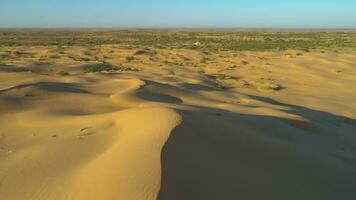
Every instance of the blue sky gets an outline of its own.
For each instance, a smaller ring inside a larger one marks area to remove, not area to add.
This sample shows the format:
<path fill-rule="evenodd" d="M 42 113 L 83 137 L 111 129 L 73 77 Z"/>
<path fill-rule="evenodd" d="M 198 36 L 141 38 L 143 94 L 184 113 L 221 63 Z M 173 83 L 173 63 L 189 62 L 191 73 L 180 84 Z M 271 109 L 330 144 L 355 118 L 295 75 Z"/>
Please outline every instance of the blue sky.
<path fill-rule="evenodd" d="M 20 0 L 0 0 L 0 27 L 108 27 L 131 28 L 173 28 L 177 27 L 192 28 L 356 28 L 356 0 L 251 0 L 139 0 Z"/>

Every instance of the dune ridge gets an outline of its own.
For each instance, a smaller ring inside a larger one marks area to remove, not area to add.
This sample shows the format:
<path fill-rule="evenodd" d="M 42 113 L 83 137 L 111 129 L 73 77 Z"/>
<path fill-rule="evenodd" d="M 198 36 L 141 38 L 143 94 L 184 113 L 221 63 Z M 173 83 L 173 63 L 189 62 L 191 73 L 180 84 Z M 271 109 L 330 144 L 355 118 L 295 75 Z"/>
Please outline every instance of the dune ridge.
<path fill-rule="evenodd" d="M 123 90 L 109 96 L 108 101 L 118 105 L 117 111 L 100 114 L 82 116 L 72 112 L 59 116 L 45 110 L 21 113 L 23 121 L 11 120 L 11 112 L 7 118 L 14 123 L 7 124 L 10 129 L 16 126 L 21 131 L 35 130 L 39 133 L 32 133 L 31 137 L 48 137 L 47 140 L 54 140 L 50 147 L 42 142 L 35 141 L 31 144 L 17 144 L 19 151 L 16 156 L 3 160 L 4 165 L 15 166 L 22 162 L 30 162 L 25 168 L 20 166 L 14 173 L 5 171 L 1 181 L 8 183 L 0 188 L 2 197 L 12 199 L 138 199 L 156 199 L 160 187 L 161 173 L 160 163 L 161 150 L 172 129 L 180 123 L 180 116 L 172 109 L 157 105 L 136 97 L 135 93 L 145 82 L 138 79 L 125 79 L 118 81 L 120 86 L 125 86 Z M 1 94 L 18 96 L 18 93 L 31 92 L 42 93 L 41 96 L 50 92 L 61 93 L 65 96 L 70 95 L 84 96 L 89 94 L 69 83 L 51 82 L 36 82 L 2 89 Z M 91 136 L 93 141 L 89 141 L 96 151 L 88 150 L 90 144 L 84 145 L 71 140 L 89 140 Z M 40 130 L 58 129 L 58 134 L 48 135 Z M 36 171 L 36 167 L 43 167 L 48 169 L 33 174 L 29 172 L 32 170 Z M 42 159 L 44 152 L 57 158 Z M 13 182 L 14 180 L 24 178 L 30 180 L 20 183 Z M 3 147 L 1 150 L 12 155 L 13 151 Z M 61 148 L 62 144 L 67 154 L 60 156 Z M 78 156 L 85 156 L 88 158 L 75 160 Z M 31 159 L 36 159 L 38 163 L 31 164 Z M 63 132 L 78 132 L 74 134 L 63 134 Z M 46 119 L 44 125 L 38 122 Z M 59 162 L 65 162 L 58 166 L 54 165 Z M 15 193 L 18 188 L 23 193 Z M 83 146 L 82 150 L 76 145 Z M 79 151 L 72 155 L 73 151 Z M 97 134 L 98 128 L 101 133 Z M 91 124 L 86 127 L 84 124 Z"/>
<path fill-rule="evenodd" d="M 161 175 L 160 166 L 161 149 L 169 136 L 170 131 L 180 123 L 180 116 L 172 110 L 165 108 L 145 108 L 143 109 L 130 109 L 126 111 L 122 111 L 118 117 L 119 134 L 111 146 L 79 172 L 79 176 L 75 178 L 78 183 L 74 186 L 73 199 L 156 199 L 160 186 Z"/>

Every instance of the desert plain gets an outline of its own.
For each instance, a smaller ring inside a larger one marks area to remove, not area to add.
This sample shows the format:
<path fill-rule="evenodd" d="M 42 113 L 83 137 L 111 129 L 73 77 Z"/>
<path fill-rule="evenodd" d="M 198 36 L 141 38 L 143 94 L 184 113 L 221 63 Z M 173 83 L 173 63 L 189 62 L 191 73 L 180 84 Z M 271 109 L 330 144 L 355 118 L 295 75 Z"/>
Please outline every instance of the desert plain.
<path fill-rule="evenodd" d="M 31 29 L 1 29 L 0 34 L 0 199 L 11 200 L 198 200 L 236 199 L 313 200 L 356 199 L 356 32 L 351 30 L 116 30 L 65 29 L 61 30 Z"/>

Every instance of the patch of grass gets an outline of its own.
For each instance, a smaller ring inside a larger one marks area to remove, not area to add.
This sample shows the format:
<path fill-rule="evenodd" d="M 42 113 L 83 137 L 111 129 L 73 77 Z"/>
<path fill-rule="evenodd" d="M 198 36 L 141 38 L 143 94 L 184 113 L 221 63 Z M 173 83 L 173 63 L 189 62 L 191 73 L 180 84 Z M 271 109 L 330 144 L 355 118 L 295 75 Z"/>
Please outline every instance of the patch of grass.
<path fill-rule="evenodd" d="M 88 56 L 92 56 L 93 54 L 94 53 L 90 51 L 86 51 L 85 50 L 84 55 Z"/>
<path fill-rule="evenodd" d="M 50 58 L 53 59 L 57 59 L 62 58 L 60 56 L 56 54 L 57 55 L 51 55 Z"/>
<path fill-rule="evenodd" d="M 13 66 L 3 65 L 0 64 L 0 72 L 31 72 L 31 70 L 27 68 L 23 67 L 17 67 Z"/>
<path fill-rule="evenodd" d="M 144 49 L 136 51 L 135 54 L 136 55 L 146 55 L 151 56 L 151 57 L 156 55 L 157 53 L 157 52 L 152 50 L 149 48 L 144 48 Z"/>
<path fill-rule="evenodd" d="M 82 62 L 86 62 L 90 61 L 90 58 L 85 57 L 81 57 L 73 55 L 71 55 L 67 57 L 75 61 Z"/>
<path fill-rule="evenodd" d="M 130 62 L 136 59 L 135 58 L 134 56 L 128 56 L 127 58 L 126 56 L 126 61 Z"/>
<path fill-rule="evenodd" d="M 90 61 L 90 58 L 86 57 L 82 57 L 78 60 L 81 61 L 87 62 Z"/>
<path fill-rule="evenodd" d="M 248 65 L 250 63 L 247 61 L 243 60 L 240 62 L 244 65 Z"/>
<path fill-rule="evenodd" d="M 200 59 L 200 63 L 202 63 L 206 64 L 209 60 L 209 58 L 208 57 L 204 57 Z"/>
<path fill-rule="evenodd" d="M 0 59 L 5 60 L 7 60 L 13 58 L 13 57 L 10 52 L 5 52 L 0 54 Z"/>
<path fill-rule="evenodd" d="M 62 76 L 68 76 L 71 74 L 67 71 L 61 70 L 63 71 L 59 71 L 58 74 Z"/>
<path fill-rule="evenodd" d="M 210 76 L 214 79 L 219 81 L 231 79 L 231 77 L 225 74 L 217 73 L 219 74 L 213 74 Z"/>
<path fill-rule="evenodd" d="M 163 63 L 169 66 L 183 66 L 183 63 L 168 61 L 169 60 L 165 60 L 164 62 L 163 60 Z"/>
<path fill-rule="evenodd" d="M 28 53 L 20 51 L 15 51 L 12 53 L 16 56 L 18 56 L 27 55 Z"/>
<path fill-rule="evenodd" d="M 237 65 L 233 65 L 229 67 L 228 66 L 227 70 L 232 70 L 238 67 Z"/>
<path fill-rule="evenodd" d="M 168 75 L 176 75 L 176 73 L 174 71 L 170 70 L 168 71 Z"/>
<path fill-rule="evenodd" d="M 259 84 L 258 83 L 257 88 L 258 90 L 267 91 L 278 91 L 283 89 L 285 88 L 280 85 L 275 83 L 267 82 L 263 82 Z"/>
<path fill-rule="evenodd" d="M 119 68 L 113 65 L 104 63 L 102 64 L 95 64 L 89 65 L 84 67 L 85 72 L 88 73 L 100 72 L 107 71 L 117 71 Z"/>

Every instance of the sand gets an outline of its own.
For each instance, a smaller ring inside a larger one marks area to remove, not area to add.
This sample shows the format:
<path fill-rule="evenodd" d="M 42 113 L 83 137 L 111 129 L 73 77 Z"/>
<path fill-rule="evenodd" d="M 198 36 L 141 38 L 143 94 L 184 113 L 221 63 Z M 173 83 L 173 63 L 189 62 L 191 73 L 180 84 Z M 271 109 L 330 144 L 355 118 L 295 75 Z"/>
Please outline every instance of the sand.
<path fill-rule="evenodd" d="M 287 199 L 291 200 L 340 199 L 356 199 L 356 57 L 355 53 L 309 52 L 297 57 L 295 51 L 276 52 L 245 52 L 235 56 L 225 53 L 212 56 L 212 60 L 221 61 L 226 65 L 213 64 L 195 68 L 183 66 L 175 68 L 157 64 L 142 55 L 133 62 L 141 71 L 86 73 L 81 70 L 82 65 L 74 64 L 66 60 L 58 60 L 56 67 L 68 69 L 70 76 L 60 76 L 54 71 L 48 71 L 46 65 L 31 65 L 32 72 L 21 71 L 19 67 L 29 67 L 27 60 L 14 61 L 13 66 L 0 66 L 0 199 L 13 200 L 98 200 L 125 199 L 129 200 L 158 199 L 164 200 L 231 199 Z M 190 51 L 176 52 L 194 60 L 196 55 Z M 162 50 L 157 57 L 168 56 Z M 226 73 L 228 77 L 213 74 Z M 234 62 L 238 66 L 231 67 Z"/>

